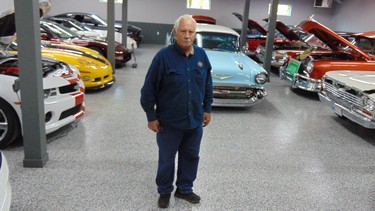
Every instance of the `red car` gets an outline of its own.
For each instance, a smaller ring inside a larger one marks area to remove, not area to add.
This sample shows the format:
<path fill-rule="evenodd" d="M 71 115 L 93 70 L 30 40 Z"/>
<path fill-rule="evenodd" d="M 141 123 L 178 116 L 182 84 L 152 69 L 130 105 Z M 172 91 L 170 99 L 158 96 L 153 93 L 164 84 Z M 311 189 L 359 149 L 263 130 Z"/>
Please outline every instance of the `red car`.
<path fill-rule="evenodd" d="M 97 51 L 101 54 L 107 58 L 107 53 L 108 43 L 103 41 L 85 37 L 79 37 L 76 33 L 65 27 L 55 22 L 46 20 L 41 20 L 40 23 L 41 39 L 43 40 L 54 41 L 62 43 L 69 43 L 89 48 Z M 124 46 L 119 43 L 116 43 L 115 48 L 115 62 L 116 66 L 122 66 L 131 59 L 131 54 Z"/>
<path fill-rule="evenodd" d="M 292 87 L 302 89 L 307 91 L 316 92 L 320 91 L 322 86 L 321 81 L 324 74 L 329 71 L 340 70 L 344 70 L 359 71 L 364 70 L 375 71 L 375 31 L 363 33 L 355 34 L 352 35 L 353 41 L 351 42 L 346 38 L 331 30 L 320 23 L 312 19 L 308 19 L 303 21 L 300 25 L 303 31 L 313 34 L 328 46 L 331 50 L 331 52 L 320 54 L 316 53 L 312 54 L 312 48 L 303 53 L 291 59 L 288 64 L 280 68 L 280 77 L 292 83 Z"/>
<path fill-rule="evenodd" d="M 247 35 L 248 41 L 247 40 L 248 46 L 248 51 L 247 55 L 253 58 L 257 61 L 259 62 L 259 59 L 255 58 L 255 52 L 258 46 L 259 45 L 266 42 L 267 34 L 267 30 L 257 22 L 251 19 L 248 19 L 248 30 L 251 31 L 255 31 L 255 33 L 251 33 Z M 292 40 L 299 40 L 299 36 L 289 30 L 289 27 L 284 24 L 283 23 L 278 21 L 276 25 L 276 28 L 278 32 L 276 32 L 274 39 L 274 44 L 281 43 L 287 43 L 291 41 Z M 243 17 L 240 13 L 233 12 L 232 14 L 236 16 L 239 20 L 243 21 Z"/>

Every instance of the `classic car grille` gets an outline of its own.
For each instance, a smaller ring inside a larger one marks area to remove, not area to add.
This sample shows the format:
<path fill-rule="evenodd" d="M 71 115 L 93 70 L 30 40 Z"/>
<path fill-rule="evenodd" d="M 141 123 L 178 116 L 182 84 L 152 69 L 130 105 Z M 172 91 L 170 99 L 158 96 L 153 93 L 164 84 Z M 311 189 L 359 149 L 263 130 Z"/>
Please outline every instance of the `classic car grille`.
<path fill-rule="evenodd" d="M 74 92 L 78 91 L 78 89 L 79 85 L 76 83 L 72 83 L 74 84 L 70 84 L 65 86 L 59 87 L 59 90 L 61 94 L 71 93 Z"/>
<path fill-rule="evenodd" d="M 64 111 L 60 116 L 59 120 L 61 120 L 77 113 L 81 111 L 82 104 L 80 104 L 76 106 Z"/>
<path fill-rule="evenodd" d="M 362 108 L 364 107 L 364 103 L 362 98 L 361 97 L 361 93 L 353 89 L 330 79 L 325 79 L 324 82 L 324 90 L 330 98 L 336 102 L 338 102 L 343 105 L 347 107 L 351 107 L 354 106 L 358 108 Z"/>
<path fill-rule="evenodd" d="M 256 91 L 256 89 L 251 87 L 237 87 L 219 86 L 214 86 L 213 89 L 214 94 L 214 98 L 236 99 L 249 99 L 254 96 L 254 94 Z"/>

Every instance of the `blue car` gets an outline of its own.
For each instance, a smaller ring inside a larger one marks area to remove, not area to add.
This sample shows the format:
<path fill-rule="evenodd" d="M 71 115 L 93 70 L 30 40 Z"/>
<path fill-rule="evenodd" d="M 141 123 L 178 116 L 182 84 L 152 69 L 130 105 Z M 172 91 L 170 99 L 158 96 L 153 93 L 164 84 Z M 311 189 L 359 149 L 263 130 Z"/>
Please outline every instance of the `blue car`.
<path fill-rule="evenodd" d="M 195 43 L 199 46 L 205 49 L 212 66 L 212 73 L 214 93 L 214 99 L 213 106 L 234 107 L 248 107 L 260 103 L 267 94 L 264 87 L 268 77 L 267 71 L 240 50 L 239 41 L 240 34 L 228 27 L 218 25 L 197 23 Z"/>

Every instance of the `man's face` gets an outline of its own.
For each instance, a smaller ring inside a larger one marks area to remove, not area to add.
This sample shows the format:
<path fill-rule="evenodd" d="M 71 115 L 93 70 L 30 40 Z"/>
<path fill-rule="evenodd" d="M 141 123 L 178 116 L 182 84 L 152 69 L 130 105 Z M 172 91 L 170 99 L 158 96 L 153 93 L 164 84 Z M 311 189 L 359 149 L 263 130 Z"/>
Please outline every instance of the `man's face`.
<path fill-rule="evenodd" d="M 181 49 L 185 51 L 190 50 L 195 38 L 195 35 L 196 25 L 194 21 L 189 19 L 182 19 L 180 22 L 178 29 L 175 30 L 176 43 Z"/>

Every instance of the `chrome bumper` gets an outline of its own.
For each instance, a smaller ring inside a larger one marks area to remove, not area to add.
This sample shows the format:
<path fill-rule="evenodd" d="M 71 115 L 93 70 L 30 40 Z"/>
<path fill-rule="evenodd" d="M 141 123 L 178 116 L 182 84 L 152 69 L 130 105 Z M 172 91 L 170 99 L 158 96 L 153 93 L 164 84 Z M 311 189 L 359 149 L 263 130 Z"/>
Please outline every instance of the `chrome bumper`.
<path fill-rule="evenodd" d="M 347 108 L 333 101 L 323 93 L 320 92 L 318 93 L 319 97 L 320 101 L 321 101 L 329 105 L 333 112 L 340 116 L 343 116 L 356 123 L 364 127 L 372 129 L 375 129 L 375 119 L 373 118 L 369 118 L 358 112 L 349 108 Z"/>
<path fill-rule="evenodd" d="M 250 107 L 254 105 L 258 104 L 262 102 L 265 96 L 267 96 L 267 92 L 263 90 L 261 96 L 255 96 L 248 99 L 232 99 L 220 98 L 216 98 L 214 97 L 213 101 L 212 106 L 217 107 Z"/>
<path fill-rule="evenodd" d="M 274 68 L 279 68 L 281 67 L 285 64 L 286 60 L 284 59 L 271 59 L 271 66 Z M 265 59 L 264 55 L 259 53 L 255 53 L 255 58 L 258 62 L 263 63 L 264 63 Z"/>
<path fill-rule="evenodd" d="M 279 75 L 280 79 L 285 80 L 291 83 L 292 84 L 292 88 L 297 88 L 312 92 L 318 92 L 321 90 L 322 86 L 321 80 L 313 79 L 309 77 L 302 75 L 298 74 L 298 73 L 294 75 L 294 77 L 288 74 L 285 66 L 283 66 L 279 68 Z"/>
<path fill-rule="evenodd" d="M 274 68 L 279 68 L 283 66 L 285 64 L 285 60 L 281 59 L 277 60 L 271 60 L 271 66 L 276 67 Z"/>

